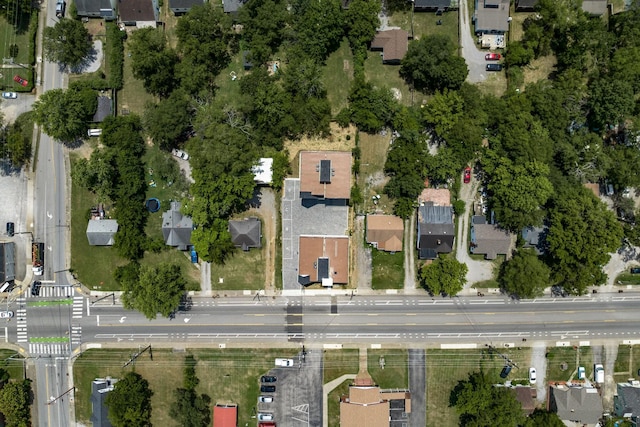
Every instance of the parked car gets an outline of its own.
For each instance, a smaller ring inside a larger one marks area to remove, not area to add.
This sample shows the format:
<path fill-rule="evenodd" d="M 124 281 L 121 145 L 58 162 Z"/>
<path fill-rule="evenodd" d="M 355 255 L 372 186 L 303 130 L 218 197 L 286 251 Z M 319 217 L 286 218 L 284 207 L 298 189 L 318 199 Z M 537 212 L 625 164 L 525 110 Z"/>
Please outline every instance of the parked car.
<path fill-rule="evenodd" d="M 578 368 L 578 379 L 585 379 L 586 375 L 585 370 L 585 368 L 581 366 L 581 367 Z"/>
<path fill-rule="evenodd" d="M 274 376 L 262 376 L 261 378 L 261 382 L 264 383 L 270 383 L 278 381 L 276 380 L 278 379 Z"/>
<path fill-rule="evenodd" d="M 8 236 L 9 237 L 13 237 L 15 233 L 15 226 L 13 222 L 7 222 L 6 225 L 6 233 Z"/>
<path fill-rule="evenodd" d="M 258 401 L 261 403 L 272 403 L 274 399 L 273 398 L 272 396 L 259 396 Z"/>
<path fill-rule="evenodd" d="M 13 80 L 24 87 L 25 87 L 28 85 L 28 81 L 18 75 L 13 76 Z"/>
<path fill-rule="evenodd" d="M 1 311 L 0 314 L 0 318 L 11 318 L 14 316 L 14 312 L 12 311 Z"/>
<path fill-rule="evenodd" d="M 501 55 L 497 53 L 489 53 L 485 55 L 485 60 L 499 60 L 501 59 Z"/>
<path fill-rule="evenodd" d="M 537 373 L 535 368 L 534 367 L 530 367 L 532 368 L 529 368 L 529 380 L 530 384 L 535 384 L 537 379 Z"/>
<path fill-rule="evenodd" d="M 18 96 L 16 92 L 2 92 L 2 98 L 7 99 L 17 99 Z"/>
<path fill-rule="evenodd" d="M 265 393 L 272 393 L 276 391 L 276 386 L 272 385 L 262 385 L 260 388 L 260 392 Z"/>
<path fill-rule="evenodd" d="M 66 3 L 62 0 L 58 0 L 58 1 L 56 4 L 56 17 L 61 18 L 63 18 L 65 13 L 66 5 Z"/>
<path fill-rule="evenodd" d="M 39 281 L 34 281 L 34 282 L 31 289 L 31 295 L 34 296 L 38 296 L 40 292 L 41 284 L 41 282 Z"/>
<path fill-rule="evenodd" d="M 471 176 L 471 169 L 470 167 L 466 167 L 464 170 L 464 182 L 465 184 L 470 182 Z"/>
<path fill-rule="evenodd" d="M 630 269 L 630 273 L 633 274 L 640 274 L 640 267 L 634 267 Z"/>
<path fill-rule="evenodd" d="M 185 152 L 181 150 L 177 149 L 173 149 L 172 152 L 173 155 L 184 160 L 188 160 L 189 159 L 189 155 Z"/>
<path fill-rule="evenodd" d="M 271 421 L 274 419 L 272 413 L 258 413 L 258 420 L 261 421 Z"/>
<path fill-rule="evenodd" d="M 504 379 L 508 376 L 512 369 L 513 368 L 509 365 L 505 365 L 502 370 L 500 374 L 500 377 Z"/>
<path fill-rule="evenodd" d="M 487 64 L 486 66 L 486 70 L 489 71 L 495 71 L 497 72 L 502 71 L 502 65 L 500 64 Z"/>

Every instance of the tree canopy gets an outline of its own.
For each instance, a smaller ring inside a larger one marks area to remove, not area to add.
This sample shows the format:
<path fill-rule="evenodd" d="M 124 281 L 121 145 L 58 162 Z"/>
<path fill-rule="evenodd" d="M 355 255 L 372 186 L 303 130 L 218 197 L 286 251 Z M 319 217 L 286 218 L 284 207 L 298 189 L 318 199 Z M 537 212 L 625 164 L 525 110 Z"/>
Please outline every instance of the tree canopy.
<path fill-rule="evenodd" d="M 174 390 L 174 400 L 171 404 L 169 413 L 174 420 L 184 427 L 205 427 L 211 425 L 211 415 L 210 406 L 211 398 L 205 394 L 198 395 L 195 390 L 199 380 L 196 374 L 195 367 L 197 362 L 193 355 L 189 355 L 185 357 L 185 366 L 183 370 L 183 387 Z"/>
<path fill-rule="evenodd" d="M 468 69 L 463 58 L 454 54 L 455 47 L 449 38 L 443 35 L 430 35 L 410 43 L 408 51 L 401 63 L 400 75 L 417 89 L 431 93 L 448 89 L 459 89 L 468 75 Z"/>
<path fill-rule="evenodd" d="M 83 24 L 80 20 L 70 19 L 61 19 L 52 27 L 48 26 L 44 28 L 43 38 L 43 46 L 45 57 L 49 60 L 60 64 L 73 70 L 77 70 L 87 61 L 92 50 L 92 43 L 90 34 Z"/>
<path fill-rule="evenodd" d="M 11 381 L 5 384 L 0 391 L 0 411 L 4 415 L 6 427 L 26 427 L 31 426 L 31 410 L 32 394 L 31 381 L 27 379 L 22 381 Z"/>
<path fill-rule="evenodd" d="M 148 381 L 136 372 L 127 372 L 124 377 L 119 379 L 115 384 L 113 390 L 107 395 L 105 403 L 108 408 L 108 417 L 114 427 L 151 427 L 151 398 L 154 393 L 150 390 Z"/>
<path fill-rule="evenodd" d="M 85 136 L 88 128 L 88 122 L 96 111 L 97 105 L 97 93 L 90 89 L 75 89 L 71 86 L 68 90 L 54 89 L 43 93 L 33 105 L 34 119 L 48 135 L 55 139 L 65 142 L 72 142 Z"/>
<path fill-rule="evenodd" d="M 151 103 L 146 106 L 143 122 L 146 131 L 157 145 L 165 151 L 169 151 L 173 148 L 177 148 L 179 142 L 185 139 L 187 133 L 191 126 L 192 105 L 190 97 L 185 94 L 183 90 L 176 90 L 167 98 L 162 100 L 158 103 Z"/>
<path fill-rule="evenodd" d="M 160 264 L 153 267 L 143 266 L 139 267 L 139 273 L 136 278 L 134 266 L 130 274 L 120 277 L 120 283 L 123 291 L 122 300 L 125 308 L 138 310 L 149 319 L 155 319 L 158 314 L 168 318 L 172 315 L 179 306 L 186 288 L 186 282 L 182 275 L 180 266 L 175 264 Z"/>
<path fill-rule="evenodd" d="M 533 249 L 519 249 L 511 259 L 502 264 L 499 276 L 499 281 L 501 288 L 509 294 L 514 295 L 520 298 L 532 298 L 542 296 L 544 289 L 548 287 L 550 283 L 550 268 L 540 260 Z"/>
<path fill-rule="evenodd" d="M 466 282 L 466 275 L 468 271 L 467 265 L 458 261 L 452 256 L 444 256 L 436 259 L 430 264 L 425 264 L 422 268 L 420 274 L 423 286 L 431 293 L 435 295 L 441 294 L 442 295 L 454 296 L 463 289 Z"/>
<path fill-rule="evenodd" d="M 128 43 L 132 61 L 132 69 L 134 77 L 143 81 L 144 87 L 149 93 L 163 97 L 167 96 L 175 89 L 177 82 L 175 70 L 176 65 L 179 59 L 175 51 L 167 47 L 166 42 L 166 38 L 162 29 L 150 28 L 142 28 L 132 33 Z"/>

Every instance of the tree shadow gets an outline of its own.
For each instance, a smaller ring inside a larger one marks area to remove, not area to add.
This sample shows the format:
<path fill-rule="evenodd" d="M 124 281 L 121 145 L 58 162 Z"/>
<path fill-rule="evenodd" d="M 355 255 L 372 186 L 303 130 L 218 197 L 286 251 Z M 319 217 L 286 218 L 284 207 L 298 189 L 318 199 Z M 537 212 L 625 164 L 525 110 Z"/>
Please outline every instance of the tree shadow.
<path fill-rule="evenodd" d="M 74 66 L 64 63 L 59 63 L 59 70 L 61 73 L 68 72 L 75 74 L 80 74 L 84 72 L 97 58 L 97 50 L 92 45 L 86 56 L 82 60 L 80 63 Z"/>
<path fill-rule="evenodd" d="M 0 176 L 10 176 L 17 175 L 21 172 L 21 167 L 18 167 L 12 163 L 9 159 L 0 159 Z"/>

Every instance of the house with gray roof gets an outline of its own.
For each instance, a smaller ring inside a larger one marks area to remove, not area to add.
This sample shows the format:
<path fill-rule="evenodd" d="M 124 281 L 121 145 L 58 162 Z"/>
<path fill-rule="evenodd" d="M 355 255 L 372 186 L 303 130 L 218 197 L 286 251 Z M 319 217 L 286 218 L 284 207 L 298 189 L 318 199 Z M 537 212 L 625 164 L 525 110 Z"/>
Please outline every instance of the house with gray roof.
<path fill-rule="evenodd" d="M 246 1 L 247 0 L 222 0 L 223 9 L 224 13 L 232 14 L 235 15 L 237 14 L 239 9 L 243 6 Z"/>
<path fill-rule="evenodd" d="M 2 242 L 0 245 L 0 285 L 5 284 L 3 283 L 14 281 L 15 279 L 15 246 L 14 242 Z"/>
<path fill-rule="evenodd" d="M 413 0 L 414 11 L 430 11 L 438 13 L 442 13 L 450 9 L 454 9 L 458 8 L 458 0 Z"/>
<path fill-rule="evenodd" d="M 102 18 L 108 21 L 114 20 L 117 18 L 116 7 L 116 0 L 74 0 L 76 7 L 78 17 Z"/>
<path fill-rule="evenodd" d="M 499 255 L 509 255 L 510 253 L 512 235 L 506 231 L 493 224 L 481 223 L 476 223 L 472 217 L 471 235 L 470 252 L 474 254 L 484 254 L 487 260 L 493 260 Z"/>
<path fill-rule="evenodd" d="M 86 232 L 89 244 L 93 246 L 112 246 L 114 243 L 114 237 L 118 230 L 118 225 L 117 220 L 111 219 L 92 219 L 89 220 Z"/>
<path fill-rule="evenodd" d="M 436 259 L 439 253 L 449 253 L 453 250 L 453 245 L 455 230 L 453 222 L 453 210 L 451 206 L 436 206 L 431 202 L 421 204 L 418 209 L 417 234 L 417 248 L 420 259 Z"/>
<path fill-rule="evenodd" d="M 474 16 L 475 28 L 475 34 L 503 34 L 509 30 L 509 14 L 510 0 L 476 0 L 476 4 Z"/>
<path fill-rule="evenodd" d="M 185 216 L 180 212 L 181 203 L 176 201 L 172 201 L 169 210 L 163 213 L 162 218 L 162 231 L 166 245 L 176 247 L 182 251 L 187 250 L 191 243 L 190 239 L 193 228 L 193 222 L 191 217 Z"/>
<path fill-rule="evenodd" d="M 251 248 L 261 248 L 261 222 L 259 218 L 255 217 L 252 217 L 241 220 L 234 220 L 230 221 L 228 226 L 232 241 L 236 247 L 240 247 L 243 251 L 247 251 Z"/>
<path fill-rule="evenodd" d="M 582 0 L 582 10 L 592 16 L 601 16 L 605 14 L 607 10 L 607 0 Z"/>
<path fill-rule="evenodd" d="M 107 395 L 114 389 L 114 385 L 117 380 L 109 378 L 97 378 L 92 383 L 92 392 L 91 396 L 92 412 L 90 420 L 92 423 L 93 427 L 113 427 L 108 417 L 108 408 L 105 404 Z"/>
<path fill-rule="evenodd" d="M 169 7 L 172 12 L 177 16 L 186 14 L 190 11 L 192 7 L 202 5 L 204 4 L 203 0 L 169 0 Z"/>
<path fill-rule="evenodd" d="M 614 397 L 614 411 L 617 416 L 627 418 L 635 425 L 640 424 L 640 381 L 630 380 L 629 382 L 623 383 L 617 383 L 616 395 Z"/>
<path fill-rule="evenodd" d="M 523 248 L 530 248 L 535 250 L 537 255 L 541 255 L 545 253 L 546 249 L 546 236 L 548 233 L 548 226 L 544 225 L 546 226 L 540 227 L 534 227 L 532 226 L 526 227 L 522 230 L 521 235 L 524 241 Z"/>
<path fill-rule="evenodd" d="M 96 111 L 91 121 L 97 123 L 104 121 L 104 119 L 112 114 L 112 101 L 110 97 L 104 96 L 97 96 L 98 104 Z"/>
<path fill-rule="evenodd" d="M 539 0 L 516 0 L 515 3 L 515 11 L 518 12 L 529 12 L 534 11 L 537 4 L 538 4 Z"/>
<path fill-rule="evenodd" d="M 579 425 L 595 425 L 603 415 L 603 404 L 597 388 L 593 387 L 579 386 L 571 386 L 564 384 L 551 385 L 549 389 L 549 411 L 556 413 L 561 420 L 566 423 L 576 423 Z"/>

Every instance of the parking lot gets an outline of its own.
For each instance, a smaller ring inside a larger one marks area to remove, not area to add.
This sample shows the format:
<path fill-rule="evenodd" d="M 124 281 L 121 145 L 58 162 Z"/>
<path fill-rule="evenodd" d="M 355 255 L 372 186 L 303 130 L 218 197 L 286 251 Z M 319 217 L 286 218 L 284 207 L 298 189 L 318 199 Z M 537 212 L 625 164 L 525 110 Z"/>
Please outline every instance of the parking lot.
<path fill-rule="evenodd" d="M 267 375 L 278 377 L 276 382 L 270 383 L 264 383 L 260 385 L 275 385 L 277 390 L 273 393 L 261 393 L 261 396 L 273 396 L 273 402 L 267 403 L 257 403 L 258 413 L 266 413 L 273 414 L 273 421 L 279 426 L 295 427 L 318 426 L 322 425 L 322 353 L 318 350 L 307 350 L 304 359 L 301 352 L 294 359 L 294 367 L 274 367 Z"/>
<path fill-rule="evenodd" d="M 1 237 L 2 241 L 14 241 L 16 245 L 16 261 L 15 265 L 16 271 L 16 278 L 21 280 L 25 277 L 26 271 L 26 251 L 31 242 L 31 238 L 29 234 L 20 234 L 30 230 L 26 222 L 27 204 L 27 184 L 28 180 L 26 174 L 23 170 L 17 170 L 10 168 L 5 162 L 0 162 L 0 199 L 2 202 L 0 205 L 0 215 Z M 6 222 L 13 222 L 15 235 L 11 238 L 6 235 Z"/>

